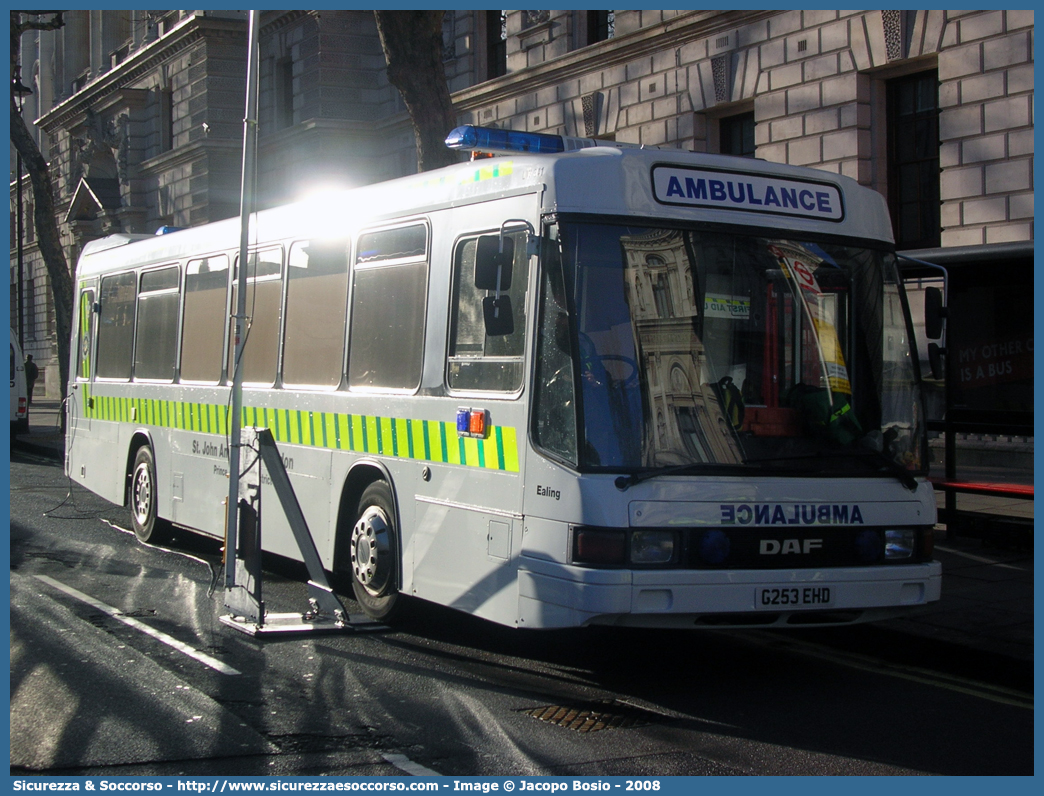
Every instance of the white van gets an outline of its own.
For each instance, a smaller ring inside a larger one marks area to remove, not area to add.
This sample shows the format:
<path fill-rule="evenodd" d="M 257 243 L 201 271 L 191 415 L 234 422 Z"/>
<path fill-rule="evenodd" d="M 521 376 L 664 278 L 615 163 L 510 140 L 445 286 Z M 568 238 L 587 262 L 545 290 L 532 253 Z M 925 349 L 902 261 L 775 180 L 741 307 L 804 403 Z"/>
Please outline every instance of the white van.
<path fill-rule="evenodd" d="M 25 372 L 24 358 L 15 332 L 11 329 L 10 346 L 10 388 L 11 392 L 10 401 L 11 429 L 12 434 L 28 432 L 29 427 L 28 418 L 28 399 Z"/>

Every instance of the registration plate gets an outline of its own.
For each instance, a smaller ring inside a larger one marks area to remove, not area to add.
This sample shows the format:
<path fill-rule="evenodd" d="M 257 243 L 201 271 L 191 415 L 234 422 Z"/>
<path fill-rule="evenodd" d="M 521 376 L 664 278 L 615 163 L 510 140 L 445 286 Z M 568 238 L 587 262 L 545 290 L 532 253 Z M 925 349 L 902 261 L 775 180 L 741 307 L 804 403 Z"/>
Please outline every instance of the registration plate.
<path fill-rule="evenodd" d="M 779 587 L 764 587 L 756 589 L 756 609 L 778 610 L 829 607 L 833 604 L 836 588 L 829 586 L 783 586 Z"/>

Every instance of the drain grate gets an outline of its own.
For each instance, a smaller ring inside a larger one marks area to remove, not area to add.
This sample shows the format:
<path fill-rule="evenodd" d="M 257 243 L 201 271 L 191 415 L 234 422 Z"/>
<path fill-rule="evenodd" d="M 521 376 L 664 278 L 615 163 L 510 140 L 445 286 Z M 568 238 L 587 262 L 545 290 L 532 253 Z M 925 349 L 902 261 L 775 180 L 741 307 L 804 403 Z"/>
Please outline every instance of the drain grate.
<path fill-rule="evenodd" d="M 522 710 L 525 714 L 547 723 L 584 733 L 610 729 L 622 729 L 645 726 L 651 724 L 652 714 L 613 702 L 594 705 L 551 705 Z"/>

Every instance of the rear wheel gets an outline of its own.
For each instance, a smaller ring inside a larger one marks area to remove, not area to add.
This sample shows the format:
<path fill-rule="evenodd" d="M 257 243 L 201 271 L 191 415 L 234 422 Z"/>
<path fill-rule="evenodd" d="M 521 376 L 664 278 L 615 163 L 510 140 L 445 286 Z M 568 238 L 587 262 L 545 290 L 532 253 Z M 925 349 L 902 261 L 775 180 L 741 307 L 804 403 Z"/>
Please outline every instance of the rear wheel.
<path fill-rule="evenodd" d="M 389 621 L 402 613 L 404 601 L 398 590 L 398 544 L 391 487 L 384 481 L 378 480 L 366 487 L 360 499 L 358 515 L 351 532 L 350 549 L 350 563 L 353 591 L 356 598 L 366 615 L 376 620 Z"/>
<path fill-rule="evenodd" d="M 154 544 L 166 541 L 171 536 L 171 524 L 157 516 L 157 502 L 156 471 L 153 453 L 148 445 L 144 445 L 137 451 L 132 472 L 130 502 L 132 523 L 135 534 L 141 542 Z"/>

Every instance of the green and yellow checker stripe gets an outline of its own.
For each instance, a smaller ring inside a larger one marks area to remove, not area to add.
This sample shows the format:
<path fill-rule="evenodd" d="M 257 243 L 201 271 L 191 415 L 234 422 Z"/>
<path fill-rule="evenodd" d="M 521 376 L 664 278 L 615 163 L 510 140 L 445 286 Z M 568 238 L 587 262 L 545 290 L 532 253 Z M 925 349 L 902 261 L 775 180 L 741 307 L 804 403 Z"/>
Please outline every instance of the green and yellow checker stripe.
<path fill-rule="evenodd" d="M 242 409 L 242 426 L 270 428 L 277 443 L 281 443 L 509 472 L 519 472 L 519 463 L 516 428 L 504 426 L 491 426 L 487 438 L 458 437 L 455 422 L 411 419 L 247 406 Z M 93 420 L 137 423 L 148 426 L 227 436 L 230 430 L 227 406 L 222 405 L 94 395 L 85 392 L 87 417 Z"/>
<path fill-rule="evenodd" d="M 443 176 L 433 179 L 423 180 L 414 184 L 413 188 L 438 188 L 470 185 L 513 175 L 513 161 L 499 158 L 495 158 L 487 161 L 482 161 L 472 170 L 464 170 L 454 179 Z"/>

